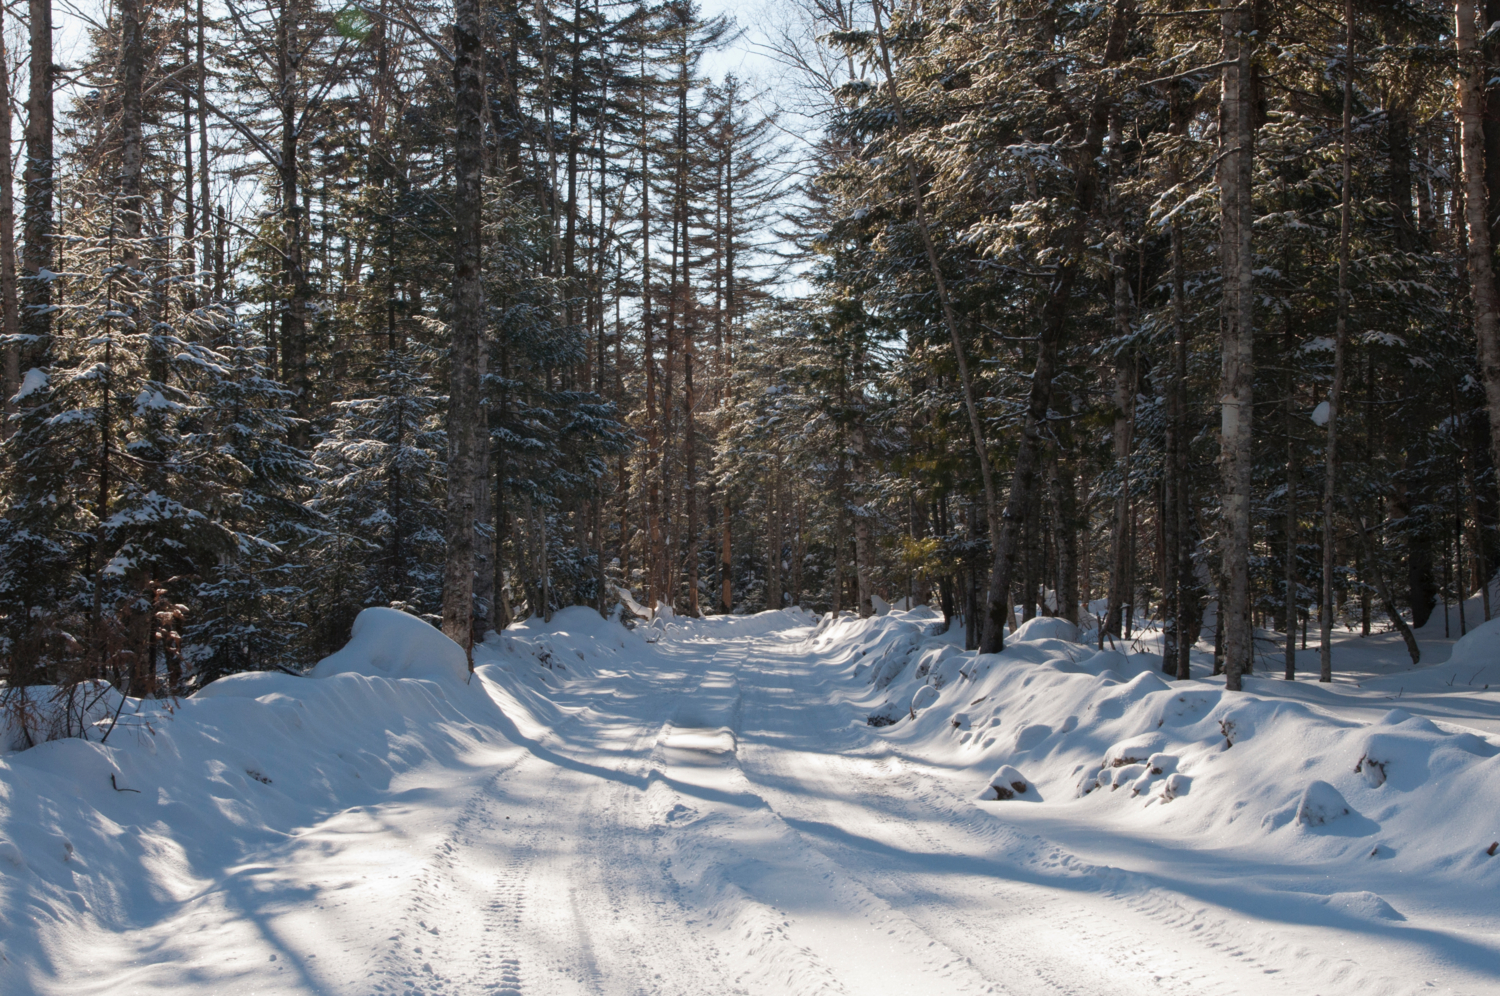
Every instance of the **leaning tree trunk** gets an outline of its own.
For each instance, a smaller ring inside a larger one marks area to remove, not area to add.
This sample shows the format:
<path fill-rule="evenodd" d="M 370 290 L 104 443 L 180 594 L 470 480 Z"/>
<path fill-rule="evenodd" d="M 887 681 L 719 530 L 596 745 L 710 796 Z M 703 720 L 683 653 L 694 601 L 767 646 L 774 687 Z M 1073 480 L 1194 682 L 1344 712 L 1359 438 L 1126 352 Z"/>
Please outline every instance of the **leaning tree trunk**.
<path fill-rule="evenodd" d="M 943 273 L 928 219 L 924 194 L 916 166 L 909 162 L 907 166 L 908 185 L 913 198 L 918 225 L 944 322 L 953 347 L 973 443 L 984 489 L 988 527 L 992 546 L 999 547 L 999 505 L 976 399 L 976 395 L 956 315 Z M 904 104 L 895 81 L 881 15 L 881 0 L 874 0 L 872 7 L 882 66 L 900 131 L 904 134 L 907 128 Z M 1004 599 L 1008 604 L 1008 591 L 997 596 Z"/>
<path fill-rule="evenodd" d="M 1492 461 L 1500 468 L 1500 294 L 1495 285 L 1484 173 L 1484 101 L 1485 59 L 1476 35 L 1474 0 L 1456 0 L 1456 45 L 1459 62 L 1457 112 L 1460 127 L 1465 216 L 1468 232 L 1467 261 L 1479 363 L 1490 424 Z"/>
<path fill-rule="evenodd" d="M 1253 459 L 1253 305 L 1251 68 L 1253 13 L 1249 5 L 1225 3 L 1223 17 L 1224 72 L 1221 129 L 1223 149 L 1220 171 L 1224 302 L 1221 353 L 1221 469 L 1223 481 L 1223 548 L 1226 602 L 1219 607 L 1223 615 L 1226 689 L 1241 690 L 1241 676 L 1252 668 L 1253 648 L 1249 569 Z"/>
<path fill-rule="evenodd" d="M 472 629 L 475 556 L 476 492 L 481 444 L 481 413 L 479 404 L 480 346 L 486 307 L 480 267 L 482 206 L 483 106 L 480 6 L 476 0 L 455 0 L 453 77 L 455 105 L 455 238 L 449 387 L 446 543 L 442 608 L 443 631 L 469 653 L 472 668 Z"/>
<path fill-rule="evenodd" d="M 1048 414 L 1059 349 L 1067 325 L 1074 283 L 1085 251 L 1088 222 L 1098 197 L 1099 181 L 1096 163 L 1101 153 L 1110 111 L 1110 96 L 1103 83 L 1094 98 L 1077 161 L 1071 218 L 1064 230 L 1059 263 L 1042 310 L 1036 360 L 1010 488 L 995 546 L 987 608 L 984 616 L 980 650 L 989 654 L 1003 649 L 1003 626 L 1010 613 L 1008 595 L 1017 565 L 1020 535 L 1026 511 L 1034 502 L 1040 476 L 1042 428 Z M 1134 0 L 1117 0 L 1102 62 L 1106 69 L 1118 63 L 1124 52 L 1127 27 L 1135 12 Z"/>
<path fill-rule="evenodd" d="M 1413 664 L 1420 664 L 1420 650 L 1411 627 L 1402 617 L 1393 597 L 1383 567 L 1376 558 L 1369 527 L 1361 517 L 1357 524 L 1356 535 L 1360 542 L 1364 561 L 1368 564 L 1384 609 L 1401 634 Z"/>

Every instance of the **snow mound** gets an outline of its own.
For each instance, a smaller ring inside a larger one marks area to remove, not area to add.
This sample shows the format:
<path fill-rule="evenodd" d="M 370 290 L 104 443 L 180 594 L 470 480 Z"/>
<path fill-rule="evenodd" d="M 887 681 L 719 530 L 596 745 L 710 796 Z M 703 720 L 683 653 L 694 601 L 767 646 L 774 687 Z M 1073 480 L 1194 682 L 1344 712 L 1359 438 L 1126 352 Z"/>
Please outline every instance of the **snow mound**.
<path fill-rule="evenodd" d="M 1060 617 L 1037 616 L 1025 622 L 1011 635 L 1009 642 L 1014 643 L 1032 642 L 1043 639 L 1052 639 L 1076 643 L 1082 639 L 1079 627 Z"/>
<path fill-rule="evenodd" d="M 1468 714 L 1484 719 L 1500 679 L 1500 623 L 1479 627 L 1454 649 L 1460 665 L 1440 665 L 1332 688 L 1251 677 L 1244 692 L 1230 693 L 1198 662 L 1203 678 L 1167 682 L 1160 677 L 1160 655 L 1123 644 L 1104 651 L 1074 639 L 1064 621 L 1043 616 L 1024 623 L 997 654 L 961 650 L 962 629 L 942 631 L 939 617 L 912 611 L 862 619 L 848 615 L 827 618 L 802 646 L 845 677 L 851 722 L 909 751 L 963 771 L 980 799 L 994 799 L 990 774 L 1005 764 L 1023 772 L 1032 798 L 1051 820 L 1077 810 L 1105 824 L 1166 834 L 1204 834 L 1275 862 L 1359 861 L 1399 854 L 1409 863 L 1402 870 L 1437 877 L 1500 883 L 1500 851 L 1486 851 L 1500 835 L 1500 739 L 1455 727 Z M 1405 686 L 1407 710 L 1372 711 L 1381 699 L 1397 699 Z M 1474 674 L 1493 660 L 1495 673 Z"/>
<path fill-rule="evenodd" d="M 990 785 L 980 797 L 985 800 L 1002 800 L 1024 799 L 1035 800 L 1039 798 L 1034 784 L 1012 765 L 1002 765 L 990 778 Z"/>
<path fill-rule="evenodd" d="M 352 673 L 383 677 L 467 681 L 469 673 L 468 660 L 463 649 L 437 629 L 418 617 L 392 608 L 373 607 L 362 610 L 354 622 L 349 643 L 314 666 L 310 674 L 316 678 L 325 678 L 340 674 Z"/>
<path fill-rule="evenodd" d="M 1454 644 L 1448 664 L 1471 667 L 1497 666 L 1497 672 L 1500 672 L 1500 616 L 1471 630 Z M 1500 673 L 1490 675 L 1490 678 L 1500 678 Z"/>
<path fill-rule="evenodd" d="M 1368 891 L 1334 893 L 1324 898 L 1323 904 L 1355 916 L 1365 918 L 1403 921 L 1407 918 L 1380 896 Z"/>
<path fill-rule="evenodd" d="M 913 696 L 910 707 L 910 711 L 913 716 L 938 700 L 939 691 L 930 685 L 924 685 L 919 687 Z"/>
<path fill-rule="evenodd" d="M 0 690 L 0 751 L 25 749 L 36 744 L 74 735 L 87 730 L 90 736 L 101 736 L 112 726 L 122 701 L 121 694 L 105 681 L 91 681 L 67 688 L 52 686 L 18 686 Z"/>
<path fill-rule="evenodd" d="M 1306 787 L 1296 809 L 1296 819 L 1298 823 L 1311 827 L 1322 826 L 1351 815 L 1351 808 L 1340 792 L 1333 786 L 1325 781 L 1315 780 Z"/>

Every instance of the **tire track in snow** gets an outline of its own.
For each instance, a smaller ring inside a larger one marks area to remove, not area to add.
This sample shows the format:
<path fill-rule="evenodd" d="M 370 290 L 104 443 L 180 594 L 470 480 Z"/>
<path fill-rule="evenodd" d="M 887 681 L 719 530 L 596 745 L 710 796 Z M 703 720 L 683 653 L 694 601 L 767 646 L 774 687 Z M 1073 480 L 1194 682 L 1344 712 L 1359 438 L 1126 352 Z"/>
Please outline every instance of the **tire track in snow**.
<path fill-rule="evenodd" d="M 807 715 L 798 727 L 822 741 L 800 744 L 795 771 L 788 766 L 788 751 L 749 744 L 747 776 L 811 848 L 826 856 L 846 877 L 870 890 L 934 944 L 948 948 L 959 959 L 977 966 L 1005 992 L 1102 994 L 1173 991 L 1171 975 L 1153 970 L 1147 978 L 1123 976 L 1113 952 L 1139 946 L 1139 935 L 1109 917 L 1087 914 L 1051 891 L 984 873 L 984 854 L 995 842 L 967 850 L 952 846 L 945 836 L 967 837 L 979 811 L 970 805 L 966 811 L 931 804 L 918 781 L 886 744 L 849 736 L 847 722 L 832 728 Z M 762 666 L 750 673 L 783 675 L 805 663 L 786 652 L 787 645 L 768 639 L 756 642 Z M 769 721 L 773 710 L 785 713 L 788 688 L 784 682 L 762 689 L 773 702 L 762 705 L 762 716 Z M 944 874 L 933 873 L 920 867 L 934 857 L 943 858 Z M 952 875 L 952 869 L 973 862 L 973 876 Z M 1181 981 L 1198 993 L 1205 976 Z M 809 774 L 823 775 L 809 785 Z"/>
<path fill-rule="evenodd" d="M 742 698 L 738 677 L 750 650 L 742 645 L 717 653 L 698 689 L 653 753 L 673 806 L 665 819 L 684 811 L 687 821 L 677 847 L 679 876 L 694 887 L 695 897 L 718 917 L 727 917 L 742 951 L 759 969 L 752 980 L 776 992 L 828 993 L 886 991 L 982 993 L 995 991 L 964 959 L 919 932 L 879 897 L 850 881 L 818 851 L 805 848 L 798 834 L 774 813 L 740 768 L 737 750 L 714 744 L 718 729 L 727 726 L 738 741 Z M 817 916 L 803 916 L 809 903 L 824 907 Z M 740 841 L 752 837 L 757 845 L 747 850 Z"/>

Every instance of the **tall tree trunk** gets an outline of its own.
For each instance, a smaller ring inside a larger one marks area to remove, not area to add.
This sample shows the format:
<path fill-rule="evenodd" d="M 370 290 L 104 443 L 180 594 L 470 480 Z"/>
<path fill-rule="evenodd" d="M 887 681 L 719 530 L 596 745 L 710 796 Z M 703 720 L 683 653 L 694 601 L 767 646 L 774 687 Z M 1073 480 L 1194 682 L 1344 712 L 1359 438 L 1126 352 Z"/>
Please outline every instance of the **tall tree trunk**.
<path fill-rule="evenodd" d="M 0 424 L 0 438 L 7 438 L 13 430 L 8 418 L 15 414 L 16 406 L 12 400 L 21 385 L 20 350 L 14 338 L 21 331 L 16 263 L 14 199 L 14 181 L 12 159 L 12 123 L 10 59 L 5 33 L 4 8 L 0 5 L 0 332 L 8 340 L 3 350 L 3 381 L 0 386 L 3 391 L 5 421 Z"/>
<path fill-rule="evenodd" d="M 1200 636 L 1204 611 L 1204 593 L 1195 573 L 1196 565 L 1194 554 L 1197 547 L 1198 532 L 1189 489 L 1189 449 L 1185 430 L 1182 444 L 1179 448 L 1177 476 L 1181 483 L 1178 503 L 1179 557 L 1176 574 L 1177 580 L 1179 635 L 1177 680 L 1191 679 L 1191 654 Z M 1179 341 L 1179 411 L 1185 411 L 1185 376 L 1181 375 L 1186 365 L 1185 337 Z"/>
<path fill-rule="evenodd" d="M 1058 452 L 1054 449 L 1049 452 L 1049 486 L 1057 545 L 1057 570 L 1058 582 L 1056 597 L 1059 615 L 1075 625 L 1079 624 L 1077 500 L 1075 493 L 1075 479 L 1071 468 L 1063 468 Z"/>
<path fill-rule="evenodd" d="M 1130 284 L 1125 262 L 1123 226 L 1118 192 L 1122 169 L 1119 115 L 1110 115 L 1109 189 L 1106 201 L 1108 223 L 1114 235 L 1110 258 L 1113 281 L 1112 302 L 1114 332 L 1118 345 L 1115 360 L 1114 414 L 1112 436 L 1114 463 L 1119 480 L 1115 496 L 1111 538 L 1111 566 L 1107 592 L 1108 602 L 1104 626 L 1106 633 L 1119 637 L 1126 601 L 1133 601 L 1134 593 L 1129 588 L 1132 560 L 1129 544 L 1131 509 L 1131 466 L 1137 373 L 1133 347 L 1128 345 L 1133 311 Z"/>
<path fill-rule="evenodd" d="M 124 263 L 128 271 L 139 269 L 143 202 L 141 187 L 144 148 L 142 132 L 143 117 L 142 84 L 144 69 L 144 18 L 140 0 L 120 0 L 118 7 L 120 23 L 120 48 L 117 74 L 120 114 L 121 167 L 117 182 L 118 207 Z M 138 275 L 128 272 L 126 281 L 133 289 L 139 285 Z"/>
<path fill-rule="evenodd" d="M 1120 636 L 1125 603 L 1132 595 L 1128 588 L 1131 561 L 1129 541 L 1131 498 L 1130 493 L 1131 451 L 1134 422 L 1134 361 L 1129 355 L 1120 355 L 1116 364 L 1115 407 L 1113 431 L 1113 449 L 1116 468 L 1120 476 L 1114 500 L 1110 548 L 1111 562 L 1107 593 L 1108 600 L 1104 628 L 1105 632 L 1116 637 Z M 1116 295 L 1120 293 L 1120 282 L 1117 278 Z M 1117 295 L 1116 308 L 1121 306 Z M 1124 320 L 1128 332 L 1128 318 Z"/>
<path fill-rule="evenodd" d="M 687 588 L 688 612 L 693 618 L 701 615 L 699 592 L 699 532 L 696 449 L 696 432 L 694 409 L 696 402 L 694 382 L 695 348 L 692 316 L 684 315 L 684 370 L 684 500 L 686 504 Z M 686 275 L 687 267 L 685 258 L 684 269 Z"/>
<path fill-rule="evenodd" d="M 1223 105 L 1221 111 L 1222 159 L 1220 167 L 1223 294 L 1220 463 L 1223 481 L 1223 547 L 1226 599 L 1219 609 L 1223 613 L 1226 689 L 1241 690 L 1241 676 L 1252 669 L 1253 649 L 1249 567 L 1253 473 L 1253 379 L 1254 373 L 1252 195 L 1253 146 L 1251 64 L 1253 49 L 1253 10 L 1249 5 L 1226 2 L 1223 8 Z"/>
<path fill-rule="evenodd" d="M 662 443 L 658 417 L 656 365 L 654 350 L 653 288 L 651 282 L 651 250 L 650 175 L 647 110 L 642 96 L 640 128 L 640 149 L 642 185 L 641 211 L 642 271 L 641 291 L 642 299 L 641 313 L 646 412 L 646 527 L 643 539 L 643 560 L 647 605 L 654 610 L 661 595 L 659 551 L 662 542 L 660 496 Z"/>
<path fill-rule="evenodd" d="M 783 532 L 783 514 L 781 504 L 781 470 L 779 458 L 774 458 L 767 496 L 768 525 L 767 578 L 767 609 L 780 609 L 782 605 L 782 561 L 784 537 Z"/>
<path fill-rule="evenodd" d="M 1003 626 L 1010 613 L 1008 595 L 1015 573 L 1020 532 L 1026 509 L 1033 504 L 1038 484 L 1042 430 L 1050 406 L 1059 348 L 1067 327 L 1074 283 L 1085 252 L 1088 223 L 1099 195 L 1098 163 L 1108 122 L 1111 98 L 1103 84 L 1094 95 L 1076 164 L 1071 218 L 1063 229 L 1059 262 L 1041 314 L 1036 363 L 1032 376 L 1025 418 L 1017 449 L 1011 483 L 995 549 L 980 649 L 989 654 L 1003 649 Z M 1116 0 L 1108 38 L 1101 63 L 1106 68 L 1116 65 L 1123 56 L 1128 28 L 1135 15 L 1135 0 Z"/>
<path fill-rule="evenodd" d="M 1322 574 L 1320 614 L 1320 682 L 1332 682 L 1331 645 L 1332 639 L 1335 544 L 1334 526 L 1338 460 L 1337 453 L 1337 424 L 1344 386 L 1350 305 L 1349 283 L 1352 173 L 1351 146 L 1355 47 L 1354 9 L 1352 0 L 1346 0 L 1345 72 L 1342 123 L 1342 185 L 1340 211 L 1339 266 L 1333 377 L 1327 400 L 1329 407 L 1326 428 L 1324 493 L 1323 497 Z"/>
<path fill-rule="evenodd" d="M 857 513 L 854 518 L 855 564 L 857 588 L 857 610 L 861 616 L 870 616 L 873 612 L 872 594 L 873 538 L 866 502 L 865 486 L 868 482 L 866 470 L 866 432 L 861 417 L 852 428 L 851 435 L 852 476 L 857 490 Z"/>
<path fill-rule="evenodd" d="M 722 543 L 721 548 L 721 610 L 727 614 L 733 611 L 732 590 L 732 507 L 728 491 L 726 487 L 721 514 Z"/>
<path fill-rule="evenodd" d="M 26 164 L 23 172 L 24 232 L 21 330 L 25 340 L 18 365 L 23 369 L 46 366 L 51 352 L 53 294 L 50 273 L 54 263 L 54 180 L 53 125 L 54 121 L 51 0 L 29 0 L 30 75 L 26 137 Z"/>
<path fill-rule="evenodd" d="M 1192 640 L 1185 630 L 1183 617 L 1184 595 L 1180 566 L 1185 542 L 1183 508 L 1186 502 L 1186 475 L 1180 472 L 1180 456 L 1188 444 L 1185 433 L 1183 395 L 1186 360 L 1185 338 L 1186 334 L 1182 238 L 1179 218 L 1174 214 L 1170 227 L 1173 342 L 1172 367 L 1166 378 L 1166 421 L 1164 437 L 1163 479 L 1163 649 L 1162 672 L 1176 676 L 1185 642 L 1190 649 Z M 1187 117 L 1179 89 L 1174 85 L 1169 97 L 1171 134 L 1179 136 L 1185 131 Z M 1169 161 L 1169 179 L 1174 185 L 1181 182 L 1181 167 L 1177 156 Z M 1182 371 L 1178 365 L 1178 352 L 1182 354 Z"/>
<path fill-rule="evenodd" d="M 454 159 L 454 216 L 456 220 L 450 359 L 451 366 L 447 422 L 449 454 L 445 537 L 447 548 L 443 582 L 442 630 L 469 653 L 471 666 L 473 642 L 476 499 L 483 439 L 480 401 L 481 345 L 485 320 L 485 301 L 481 270 L 483 143 L 483 86 L 480 7 L 477 0 L 455 0 L 453 83 L 455 106 Z M 543 547 L 543 574 L 546 578 L 546 551 Z"/>
<path fill-rule="evenodd" d="M 1284 676 L 1286 680 L 1296 680 L 1296 633 L 1299 619 L 1297 594 L 1298 588 L 1297 560 L 1299 523 L 1297 502 L 1300 471 L 1298 447 L 1300 443 L 1294 425 L 1295 419 L 1293 361 L 1295 341 L 1289 320 L 1285 331 L 1282 362 L 1284 370 L 1284 390 L 1283 415 L 1287 436 L 1285 546 L 1284 561 L 1284 601 L 1285 625 Z"/>
<path fill-rule="evenodd" d="M 1171 229 L 1174 339 L 1168 449 L 1171 461 L 1167 471 L 1172 490 L 1171 514 L 1174 526 L 1173 559 L 1169 564 L 1176 656 L 1175 675 L 1178 680 L 1189 680 L 1191 652 L 1198 639 L 1196 588 L 1193 567 L 1192 519 L 1189 486 L 1190 435 L 1188 431 L 1186 382 L 1190 331 L 1185 319 L 1183 243 L 1180 220 L 1174 216 Z"/>
<path fill-rule="evenodd" d="M 473 31 L 478 40 L 473 57 L 472 80 L 467 85 L 477 89 L 480 108 L 473 122 L 475 149 L 466 154 L 477 161 L 476 189 L 459 194 L 470 199 L 475 216 L 460 215 L 460 252 L 472 254 L 475 289 L 463 292 L 478 299 L 467 306 L 475 308 L 472 331 L 466 330 L 464 336 L 471 337 L 473 361 L 472 400 L 466 416 L 473 419 L 471 450 L 473 505 L 472 599 L 471 642 L 482 642 L 488 632 L 497 627 L 496 586 L 499 535 L 493 527 L 497 490 L 492 475 L 491 400 L 484 389 L 491 354 L 486 335 L 487 313 L 482 270 L 482 233 L 483 185 L 488 165 L 483 148 L 487 70 L 484 64 L 483 10 L 476 15 Z M 580 520 L 576 534 L 581 538 L 585 535 L 585 526 Z M 455 61 L 455 94 L 458 90 L 458 65 Z M 454 291 L 456 304 L 459 292 L 456 281 Z M 458 335 L 456 323 L 452 334 Z"/>
<path fill-rule="evenodd" d="M 1468 229 L 1467 262 L 1479 364 L 1490 425 L 1492 462 L 1500 468 L 1500 291 L 1496 288 L 1485 185 L 1483 84 L 1485 77 L 1485 60 L 1476 35 L 1474 0 L 1455 0 L 1456 45 L 1459 62 L 1457 112 L 1460 128 L 1465 217 Z"/>
<path fill-rule="evenodd" d="M 476 350 L 476 389 L 473 464 L 474 513 L 476 529 L 474 534 L 473 573 L 474 578 L 472 631 L 474 642 L 482 642 L 488 632 L 496 627 L 495 596 L 495 563 L 499 539 L 491 526 L 494 516 L 492 472 L 492 440 L 489 426 L 490 406 L 484 396 L 483 386 L 487 376 L 489 352 L 484 330 L 485 325 L 484 312 L 481 307 L 479 339 Z M 579 533 L 583 535 L 583 526 L 580 522 Z"/>
<path fill-rule="evenodd" d="M 199 142 L 198 152 L 199 160 L 198 176 L 200 207 L 199 216 L 202 235 L 201 267 L 204 274 L 214 270 L 214 240 L 207 237 L 213 208 L 211 196 L 211 183 L 209 170 L 208 117 L 205 92 L 207 76 L 206 65 L 206 30 L 203 0 L 196 0 L 196 43 L 195 47 L 196 81 L 198 99 L 196 107 Z M 186 196 L 192 196 L 192 192 L 188 191 Z"/>
<path fill-rule="evenodd" d="M 283 377 L 293 393 L 292 408 L 300 420 L 292 432 L 293 443 L 304 448 L 310 445 L 312 404 L 306 321 L 307 305 L 311 295 L 305 271 L 303 217 L 304 208 L 300 181 L 298 107 L 300 41 L 298 30 L 300 11 L 295 0 L 283 0 L 277 24 L 277 54 L 279 77 L 277 101 L 280 118 L 279 172 L 283 235 L 284 295 L 279 334 Z"/>

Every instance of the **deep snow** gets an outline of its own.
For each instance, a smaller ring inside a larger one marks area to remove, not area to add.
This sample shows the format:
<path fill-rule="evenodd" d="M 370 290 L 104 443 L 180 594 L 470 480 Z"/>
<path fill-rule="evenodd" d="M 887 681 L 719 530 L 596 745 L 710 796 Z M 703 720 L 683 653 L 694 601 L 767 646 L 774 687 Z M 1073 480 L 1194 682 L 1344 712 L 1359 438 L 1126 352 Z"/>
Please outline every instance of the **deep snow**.
<path fill-rule="evenodd" d="M 1157 677 L 1151 638 L 1103 651 L 1061 620 L 1031 620 L 1000 656 L 964 653 L 930 609 L 859 619 L 781 612 L 626 628 L 582 608 L 513 627 L 477 649 L 471 681 L 460 650 L 422 622 L 386 609 L 362 614 L 349 645 L 303 678 L 259 673 L 225 678 L 171 707 L 131 702 L 106 744 L 66 739 L 0 755 L 0 993 L 663 994 L 668 993 L 1500 993 L 1500 856 L 1486 853 L 1500 837 L 1500 621 L 1443 641 L 1440 618 L 1419 634 L 1432 665 L 1411 669 L 1396 637 L 1340 635 L 1332 686 L 1254 676 L 1244 694 L 1226 694 L 1201 661 L 1188 683 Z"/>

